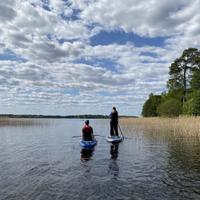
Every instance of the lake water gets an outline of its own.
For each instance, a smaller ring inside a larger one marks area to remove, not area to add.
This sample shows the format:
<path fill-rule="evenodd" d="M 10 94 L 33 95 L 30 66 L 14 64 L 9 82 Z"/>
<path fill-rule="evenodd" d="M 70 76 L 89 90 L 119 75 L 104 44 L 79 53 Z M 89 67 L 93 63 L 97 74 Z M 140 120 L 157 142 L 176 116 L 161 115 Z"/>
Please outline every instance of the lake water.
<path fill-rule="evenodd" d="M 98 144 L 93 151 L 82 150 L 79 144 L 79 138 L 71 138 L 79 134 L 84 120 L 72 120 L 58 119 L 56 120 L 42 120 L 42 123 L 31 126 L 6 126 L 0 127 L 0 199 L 3 200 L 76 200 L 94 200 L 99 199 L 108 200 L 117 199 L 122 200 L 167 199 L 171 200 L 176 199 L 200 199 L 200 142 L 195 138 L 189 138 L 191 139 L 156 136 L 152 134 L 145 133 L 141 130 L 122 127 L 123 131 L 127 138 L 117 146 L 113 146 L 106 142 L 105 137 L 97 137 Z M 91 120 L 91 124 L 94 128 L 96 134 L 106 136 L 109 132 L 109 122 L 106 120 Z"/>

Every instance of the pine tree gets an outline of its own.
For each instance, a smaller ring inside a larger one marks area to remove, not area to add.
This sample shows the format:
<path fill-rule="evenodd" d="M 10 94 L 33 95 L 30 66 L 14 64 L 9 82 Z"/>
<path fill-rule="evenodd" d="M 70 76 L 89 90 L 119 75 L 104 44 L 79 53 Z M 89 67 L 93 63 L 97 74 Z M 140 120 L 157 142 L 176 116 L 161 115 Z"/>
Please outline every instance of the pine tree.
<path fill-rule="evenodd" d="M 199 64 L 200 56 L 200 52 L 198 51 L 199 50 L 194 48 L 190 48 L 185 50 L 184 51 L 180 58 L 177 59 L 171 64 L 169 73 L 170 77 L 167 84 L 170 91 L 171 90 L 183 90 L 183 94 L 182 101 L 186 101 L 186 97 L 187 89 L 190 88 L 190 85 L 192 74 L 193 71 L 198 68 Z"/>

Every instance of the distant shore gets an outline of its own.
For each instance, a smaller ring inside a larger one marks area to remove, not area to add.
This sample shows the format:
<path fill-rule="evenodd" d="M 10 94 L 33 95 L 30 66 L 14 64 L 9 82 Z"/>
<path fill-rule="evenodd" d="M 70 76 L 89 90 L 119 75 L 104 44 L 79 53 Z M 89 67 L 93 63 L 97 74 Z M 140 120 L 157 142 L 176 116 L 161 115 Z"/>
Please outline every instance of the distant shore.
<path fill-rule="evenodd" d="M 53 118 L 57 119 L 55 118 L 73 119 L 75 118 L 80 119 L 106 119 L 110 117 L 107 115 L 93 115 L 89 114 L 77 115 L 68 115 L 64 116 L 60 115 L 34 115 L 24 114 L 20 115 L 12 114 L 0 114 L 0 118 Z M 120 116 L 120 118 L 136 118 L 136 116 Z"/>
<path fill-rule="evenodd" d="M 47 121 L 43 122 L 45 121 L 37 120 L 38 119 L 108 119 L 109 117 L 105 115 L 71 115 L 67 116 L 51 115 L 22 115 L 4 114 L 0 114 L 0 126 L 28 126 L 42 124 L 48 124 Z M 121 119 L 121 117 L 124 119 L 132 118 L 135 116 L 120 116 Z"/>

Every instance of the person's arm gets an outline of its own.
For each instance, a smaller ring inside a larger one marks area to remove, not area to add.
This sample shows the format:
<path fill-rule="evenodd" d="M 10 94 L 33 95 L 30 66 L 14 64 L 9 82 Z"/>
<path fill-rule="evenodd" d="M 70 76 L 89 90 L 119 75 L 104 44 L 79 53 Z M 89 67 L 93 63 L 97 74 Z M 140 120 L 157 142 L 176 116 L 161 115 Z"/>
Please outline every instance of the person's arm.
<path fill-rule="evenodd" d="M 95 140 L 95 137 L 93 132 L 93 128 L 91 126 L 91 135 L 93 140 Z"/>

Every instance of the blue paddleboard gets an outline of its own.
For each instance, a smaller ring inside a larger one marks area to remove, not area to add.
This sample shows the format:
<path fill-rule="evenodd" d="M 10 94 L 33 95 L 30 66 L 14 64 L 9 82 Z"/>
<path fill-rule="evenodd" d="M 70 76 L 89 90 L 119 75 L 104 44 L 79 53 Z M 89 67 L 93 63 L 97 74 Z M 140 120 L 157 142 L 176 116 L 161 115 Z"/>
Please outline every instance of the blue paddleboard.
<path fill-rule="evenodd" d="M 96 140 L 92 141 L 88 141 L 80 140 L 80 142 L 79 142 L 81 146 L 82 147 L 86 148 L 90 148 L 94 147 L 97 143 L 97 141 Z"/>

